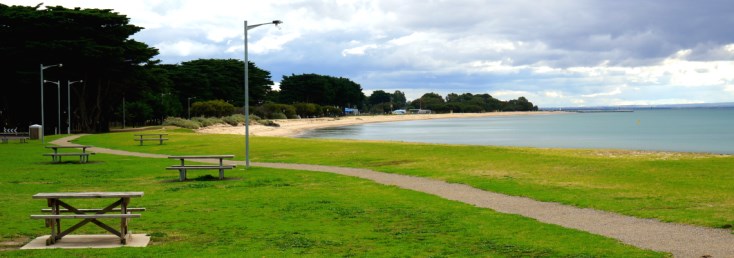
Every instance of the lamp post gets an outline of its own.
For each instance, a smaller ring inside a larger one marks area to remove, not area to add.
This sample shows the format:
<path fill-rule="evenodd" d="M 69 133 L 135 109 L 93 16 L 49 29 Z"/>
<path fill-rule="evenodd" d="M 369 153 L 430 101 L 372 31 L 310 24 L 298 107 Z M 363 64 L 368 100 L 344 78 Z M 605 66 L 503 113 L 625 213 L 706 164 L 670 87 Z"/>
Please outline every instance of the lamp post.
<path fill-rule="evenodd" d="M 245 152 L 246 160 L 246 169 L 249 168 L 250 163 L 249 154 L 249 91 L 248 72 L 249 68 L 248 53 L 248 30 L 252 29 L 259 26 L 272 24 L 276 26 L 276 27 L 283 22 L 279 20 L 275 20 L 271 22 L 252 25 L 248 25 L 247 19 L 244 22 L 244 96 L 245 100 L 244 104 L 245 118 L 245 142 L 246 148 Z"/>
<path fill-rule="evenodd" d="M 123 114 L 122 119 L 123 120 L 122 129 L 125 129 L 125 119 L 126 115 L 125 102 L 125 95 L 123 92 L 122 103 L 122 110 Z"/>
<path fill-rule="evenodd" d="M 43 70 L 44 70 L 48 68 L 59 66 L 57 67 L 62 67 L 63 64 L 51 65 L 45 66 L 42 64 L 40 64 L 40 77 L 41 99 L 41 125 L 42 127 L 40 133 L 42 141 L 42 144 L 45 144 L 44 132 L 45 128 L 44 105 L 44 81 Z"/>
<path fill-rule="evenodd" d="M 188 97 L 187 103 L 188 117 L 189 121 L 191 118 L 190 110 L 191 106 L 190 101 L 192 99 L 196 99 L 196 97 Z"/>
<path fill-rule="evenodd" d="M 56 84 L 57 86 L 57 113 L 58 111 L 57 120 L 57 126 L 55 130 L 55 134 L 59 134 L 58 133 L 60 130 L 60 81 L 52 81 L 44 80 L 44 82 Z"/>
<path fill-rule="evenodd" d="M 70 112 L 71 114 L 70 105 L 71 100 L 70 97 L 70 88 L 72 84 L 77 83 L 82 83 L 83 81 L 84 80 L 72 81 L 67 80 L 67 134 L 70 134 L 70 129 L 71 123 Z"/>

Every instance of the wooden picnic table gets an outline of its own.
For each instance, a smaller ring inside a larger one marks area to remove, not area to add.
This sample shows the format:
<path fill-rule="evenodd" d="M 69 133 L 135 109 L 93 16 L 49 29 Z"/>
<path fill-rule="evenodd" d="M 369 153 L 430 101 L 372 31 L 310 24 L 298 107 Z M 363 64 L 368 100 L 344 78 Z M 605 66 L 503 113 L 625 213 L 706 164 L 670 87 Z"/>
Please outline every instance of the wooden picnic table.
<path fill-rule="evenodd" d="M 31 219 L 44 219 L 46 222 L 46 226 L 51 228 L 51 235 L 46 241 L 47 246 L 53 244 L 65 236 L 86 224 L 90 222 L 119 237 L 121 244 L 126 244 L 130 234 L 128 228 L 128 221 L 132 218 L 139 218 L 141 214 L 131 214 L 130 211 L 142 211 L 146 209 L 142 208 L 129 208 L 130 198 L 142 197 L 144 192 L 67 192 L 65 193 L 40 193 L 33 195 L 32 199 L 46 199 L 49 209 L 43 209 L 41 211 L 50 212 L 50 215 L 31 215 Z M 97 209 L 79 209 L 62 200 L 63 199 L 90 199 L 93 198 L 112 198 L 117 200 L 103 208 Z M 83 219 L 82 221 L 75 224 L 63 231 L 61 229 L 61 219 Z M 120 219 L 119 231 L 111 226 L 100 221 L 99 219 L 110 219 L 109 218 Z M 71 215 L 65 215 L 61 213 L 75 213 Z"/>
<path fill-rule="evenodd" d="M 180 165 L 167 167 L 166 169 L 171 170 L 179 170 L 180 174 L 179 181 L 186 181 L 186 171 L 192 169 L 198 170 L 199 169 L 213 169 L 219 170 L 219 178 L 220 180 L 224 179 L 224 169 L 233 169 L 236 165 L 223 165 L 223 159 L 234 158 L 234 155 L 188 155 L 184 156 L 168 156 L 169 159 L 180 159 Z M 188 159 L 188 160 L 192 160 L 219 159 L 219 165 L 186 165 L 184 161 Z"/>
<path fill-rule="evenodd" d="M 164 141 L 169 139 L 167 138 L 163 138 L 163 137 L 168 135 L 169 134 L 160 133 L 156 134 L 135 134 L 138 138 L 133 139 L 140 142 L 140 146 L 141 144 L 142 146 L 144 141 L 159 141 L 159 144 L 162 145 Z M 152 136 L 157 136 L 157 138 L 155 137 L 149 137 Z"/>
<path fill-rule="evenodd" d="M 2 142 L 3 143 L 7 143 L 12 139 L 18 139 L 20 143 L 27 143 L 27 140 L 30 139 L 29 134 L 28 132 L 16 132 L 12 133 L 0 133 L 0 138 Z"/>
<path fill-rule="evenodd" d="M 53 162 L 61 162 L 61 156 L 80 156 L 80 163 L 84 163 L 88 162 L 88 157 L 91 153 L 86 152 L 86 148 L 90 148 L 93 146 L 79 145 L 73 145 L 71 146 L 46 146 L 46 148 L 53 149 L 54 153 L 42 154 L 45 156 L 51 156 Z M 60 149 L 81 149 L 81 152 L 59 152 Z"/>

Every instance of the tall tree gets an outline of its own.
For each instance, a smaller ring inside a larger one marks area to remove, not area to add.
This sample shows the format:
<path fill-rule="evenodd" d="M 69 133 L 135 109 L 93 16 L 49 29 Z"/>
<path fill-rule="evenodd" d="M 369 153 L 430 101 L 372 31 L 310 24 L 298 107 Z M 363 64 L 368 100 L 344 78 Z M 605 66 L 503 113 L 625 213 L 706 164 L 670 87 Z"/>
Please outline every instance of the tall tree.
<path fill-rule="evenodd" d="M 329 106 L 348 107 L 361 106 L 365 98 L 360 85 L 346 78 L 336 77 L 314 74 L 303 74 L 299 75 L 283 76 L 280 86 L 280 102 L 290 104 L 298 102 L 318 104 L 324 106 Z"/>
<path fill-rule="evenodd" d="M 404 93 L 398 90 L 397 90 L 392 94 L 391 95 L 391 99 L 393 106 L 395 109 L 404 108 L 406 107 L 406 104 L 407 100 Z"/>
<path fill-rule="evenodd" d="M 390 103 L 391 101 L 391 95 L 388 93 L 384 91 L 380 90 L 377 90 L 372 92 L 372 93 L 368 98 L 368 103 L 371 105 L 375 105 L 383 103 Z"/>
<path fill-rule="evenodd" d="M 176 93 L 184 104 L 189 97 L 196 97 L 197 101 L 222 99 L 234 105 L 239 106 L 244 106 L 244 61 L 233 59 L 199 59 L 196 60 L 184 62 L 179 65 L 170 65 L 165 67 L 174 86 Z M 259 68 L 253 62 L 249 62 L 249 91 L 250 105 L 260 105 L 266 100 L 266 96 L 271 91 L 272 83 L 270 72 Z"/>
<path fill-rule="evenodd" d="M 129 17 L 106 9 L 68 9 L 60 6 L 41 8 L 40 7 L 8 6 L 0 3 L 0 60 L 12 60 L 13 64 L 1 68 L 0 74 L 5 82 L 2 87 L 18 93 L 13 98 L 2 98 L 2 108 L 13 114 L 13 122 L 21 126 L 33 123 L 40 123 L 40 107 L 33 105 L 40 98 L 39 77 L 40 64 L 49 65 L 63 63 L 63 67 L 56 67 L 44 71 L 45 79 L 64 82 L 68 80 L 84 80 L 84 83 L 75 85 L 71 88 L 76 97 L 74 102 L 75 127 L 87 132 L 102 132 L 108 130 L 108 120 L 112 115 L 115 108 L 122 100 L 123 92 L 131 93 L 136 91 L 134 83 L 141 81 L 133 76 L 155 62 L 151 60 L 159 51 L 144 44 L 128 38 L 143 28 L 129 24 Z M 47 132 L 52 126 L 63 127 L 47 117 Z M 55 105 L 46 105 L 45 113 L 49 114 L 56 110 Z M 54 94 L 45 94 L 53 99 Z M 45 93 L 54 93 L 47 89 Z"/>

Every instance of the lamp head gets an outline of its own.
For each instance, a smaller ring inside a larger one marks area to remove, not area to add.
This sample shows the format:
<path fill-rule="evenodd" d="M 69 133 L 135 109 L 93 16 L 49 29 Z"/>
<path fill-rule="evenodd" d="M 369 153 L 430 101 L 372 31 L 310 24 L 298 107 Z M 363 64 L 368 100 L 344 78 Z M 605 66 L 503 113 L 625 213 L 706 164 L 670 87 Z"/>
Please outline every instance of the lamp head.
<path fill-rule="evenodd" d="M 277 25 L 284 23 L 280 20 L 274 20 L 272 23 L 277 27 L 280 29 L 281 28 Z"/>
<path fill-rule="evenodd" d="M 60 63 L 58 66 L 61 67 L 64 65 Z"/>

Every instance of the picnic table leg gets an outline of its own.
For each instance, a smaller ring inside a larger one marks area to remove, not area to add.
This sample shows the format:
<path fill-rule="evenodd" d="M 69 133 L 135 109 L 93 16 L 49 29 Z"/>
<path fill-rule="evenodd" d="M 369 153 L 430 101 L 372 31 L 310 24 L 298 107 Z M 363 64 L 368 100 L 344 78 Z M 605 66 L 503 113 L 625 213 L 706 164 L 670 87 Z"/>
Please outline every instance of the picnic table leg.
<path fill-rule="evenodd" d="M 121 218 L 120 231 L 120 238 L 121 244 L 125 245 L 128 235 L 128 218 Z M 129 203 L 130 199 L 128 198 L 122 198 L 122 201 L 120 206 L 122 215 L 123 214 L 127 214 L 127 207 Z"/>
<path fill-rule="evenodd" d="M 223 159 L 221 158 L 219 158 L 219 179 L 222 180 L 224 179 L 224 174 L 223 163 Z"/>
<path fill-rule="evenodd" d="M 183 168 L 179 170 L 180 174 L 180 181 L 185 181 L 186 177 L 186 170 L 187 169 Z M 185 166 L 184 161 L 184 159 L 180 159 L 181 168 Z"/>
<path fill-rule="evenodd" d="M 159 145 L 162 145 L 163 142 L 162 135 L 159 135 L 159 143 L 160 141 Z"/>
<path fill-rule="evenodd" d="M 46 222 L 47 226 L 51 227 L 51 232 L 50 236 L 46 241 L 46 245 L 51 245 L 56 243 L 57 238 L 58 234 L 60 231 L 60 219 L 47 219 Z M 60 214 L 58 201 L 57 200 L 52 198 L 53 199 L 48 199 L 47 203 L 48 205 L 51 209 L 52 214 L 56 215 Z"/>
<path fill-rule="evenodd" d="M 139 138 L 140 146 L 144 145 L 143 144 L 143 137 L 144 136 L 140 135 L 140 140 Z"/>

